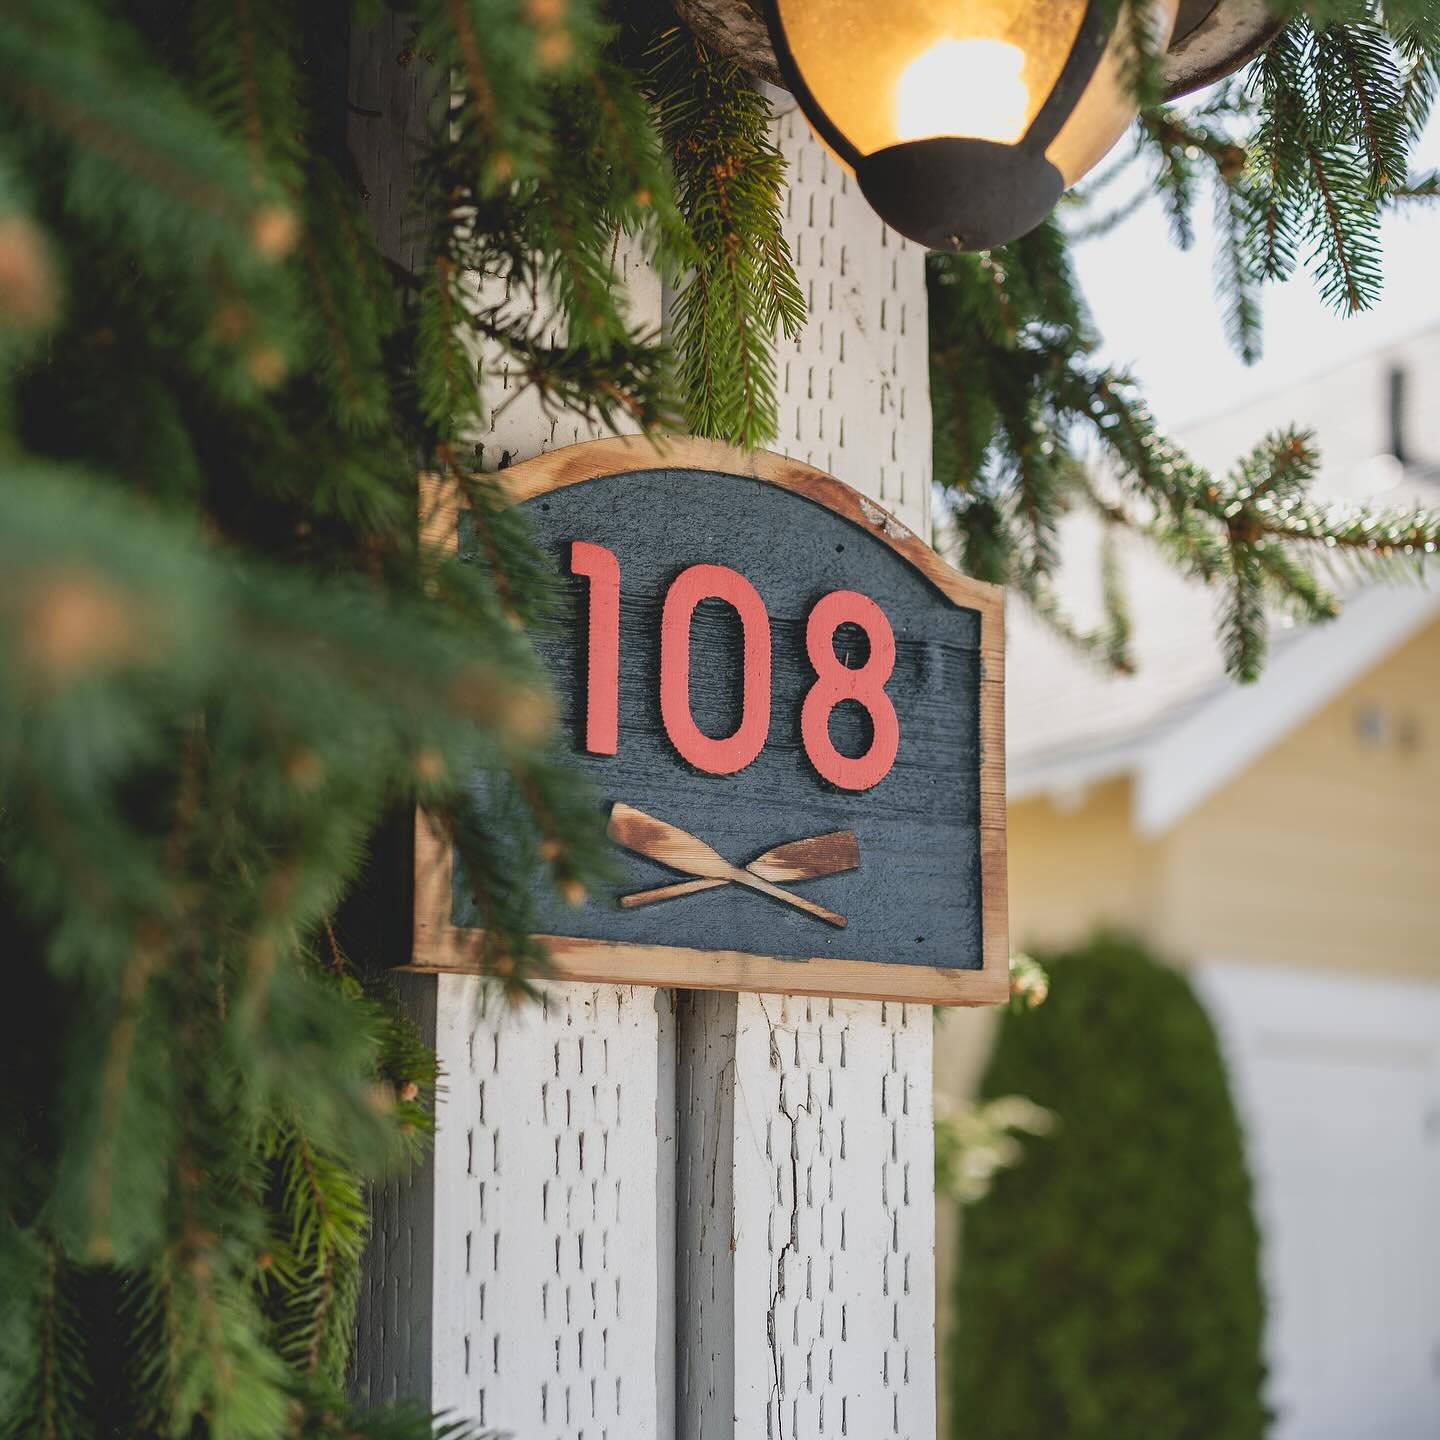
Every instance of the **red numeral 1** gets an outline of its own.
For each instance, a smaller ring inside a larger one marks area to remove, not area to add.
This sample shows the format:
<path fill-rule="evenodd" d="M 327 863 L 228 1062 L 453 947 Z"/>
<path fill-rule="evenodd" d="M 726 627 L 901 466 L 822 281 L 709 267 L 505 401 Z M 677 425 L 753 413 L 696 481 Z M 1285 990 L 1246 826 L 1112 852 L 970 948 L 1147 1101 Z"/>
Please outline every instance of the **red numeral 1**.
<path fill-rule="evenodd" d="M 842 590 L 829 593 L 816 603 L 807 620 L 806 648 L 817 679 L 804 698 L 800 722 L 806 755 L 822 777 L 845 790 L 860 791 L 874 787 L 889 773 L 898 752 L 899 728 L 895 709 L 884 688 L 893 671 L 897 652 L 892 629 L 880 605 L 860 593 Z M 844 699 L 859 702 L 871 717 L 873 741 L 864 755 L 852 758 L 843 755 L 834 747 L 828 731 L 830 712 Z M 833 635 L 843 623 L 855 623 L 865 634 L 871 651 L 865 664 L 853 670 L 843 665 L 834 653 Z"/>
<path fill-rule="evenodd" d="M 570 573 L 589 579 L 586 735 L 586 750 L 593 754 L 616 755 L 618 740 L 619 611 L 620 571 L 616 555 L 607 548 L 579 540 L 571 542 Z"/>
<path fill-rule="evenodd" d="M 663 603 L 660 642 L 660 708 L 665 731 L 681 756 L 699 770 L 720 775 L 735 773 L 752 762 L 764 746 L 769 732 L 771 697 L 771 641 L 768 615 L 761 597 L 750 582 L 731 568 L 701 563 L 684 570 L 669 587 Z M 743 628 L 742 717 L 734 734 L 718 739 L 708 737 L 695 725 L 690 703 L 690 635 L 693 612 L 700 601 L 711 598 L 723 599 L 738 612 Z"/>

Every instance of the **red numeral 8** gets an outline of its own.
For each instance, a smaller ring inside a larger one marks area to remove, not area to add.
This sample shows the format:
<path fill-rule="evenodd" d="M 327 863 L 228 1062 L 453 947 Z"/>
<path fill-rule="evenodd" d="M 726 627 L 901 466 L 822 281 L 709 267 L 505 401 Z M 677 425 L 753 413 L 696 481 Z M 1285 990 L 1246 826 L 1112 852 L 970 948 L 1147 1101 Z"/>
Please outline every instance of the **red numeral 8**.
<path fill-rule="evenodd" d="M 829 593 L 816 603 L 807 620 L 806 649 L 817 676 L 802 705 L 801 726 L 805 752 L 821 776 L 840 788 L 859 792 L 876 786 L 891 770 L 899 747 L 899 726 L 895 709 L 884 688 L 894 669 L 896 650 L 892 628 L 879 604 L 858 592 L 841 590 Z M 865 754 L 852 758 L 840 754 L 829 737 L 829 715 L 837 704 L 850 699 L 862 705 L 870 717 L 874 736 Z M 833 636 L 839 625 L 855 623 L 866 635 L 870 653 L 864 666 L 848 669 L 834 653 Z"/>

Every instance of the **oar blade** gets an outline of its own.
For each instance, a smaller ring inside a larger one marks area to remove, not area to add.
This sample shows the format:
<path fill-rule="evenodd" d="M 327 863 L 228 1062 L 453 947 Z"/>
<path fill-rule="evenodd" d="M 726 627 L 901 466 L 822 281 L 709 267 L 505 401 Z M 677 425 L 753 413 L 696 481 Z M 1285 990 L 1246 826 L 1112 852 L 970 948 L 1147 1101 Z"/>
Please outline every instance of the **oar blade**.
<path fill-rule="evenodd" d="M 716 851 L 686 831 L 618 801 L 612 807 L 608 829 L 611 837 L 629 849 L 689 875 L 708 878 L 730 879 L 735 868 Z"/>
<path fill-rule="evenodd" d="M 838 831 L 776 846 L 750 862 L 746 868 L 762 878 L 777 883 L 810 879 L 855 869 L 860 865 L 858 839 L 852 831 Z"/>

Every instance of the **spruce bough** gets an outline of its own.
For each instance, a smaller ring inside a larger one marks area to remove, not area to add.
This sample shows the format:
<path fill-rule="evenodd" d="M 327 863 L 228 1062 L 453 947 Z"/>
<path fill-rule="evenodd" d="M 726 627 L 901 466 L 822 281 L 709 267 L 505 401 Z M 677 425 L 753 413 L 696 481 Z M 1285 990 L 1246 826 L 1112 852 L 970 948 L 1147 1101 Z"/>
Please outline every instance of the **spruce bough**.
<path fill-rule="evenodd" d="M 1139 203 L 1158 195 L 1180 247 L 1194 243 L 1194 208 L 1208 200 L 1217 218 L 1216 278 L 1232 343 L 1247 361 L 1261 353 L 1261 288 L 1308 267 L 1328 305 L 1345 315 L 1370 307 L 1381 293 L 1380 219 L 1392 208 L 1434 198 L 1437 176 L 1410 173 L 1408 155 L 1431 116 L 1440 56 L 1440 4 L 1341 2 L 1275 6 L 1290 22 L 1243 74 L 1182 105 L 1161 104 L 1141 70 L 1142 116 L 1108 168 L 1035 232 L 993 254 L 929 257 L 929 297 L 935 476 L 946 502 L 942 533 L 969 573 L 1015 587 L 1054 631 L 1114 670 L 1133 668 L 1119 547 L 1108 544 L 1102 569 L 1102 622 L 1089 630 L 1077 626 L 1055 593 L 1059 521 L 1072 508 L 1092 511 L 1111 536 L 1136 535 L 1187 576 L 1215 591 L 1225 668 L 1237 680 L 1254 680 L 1263 668 L 1273 614 L 1320 622 L 1339 614 L 1341 593 L 1359 578 L 1419 576 L 1440 542 L 1440 516 L 1427 510 L 1356 508 L 1323 504 L 1308 489 L 1318 467 L 1317 436 L 1278 426 L 1224 475 L 1210 475 L 1157 429 L 1133 377 L 1096 363 L 1099 333 L 1075 281 L 1071 243 L 1104 233 Z"/>

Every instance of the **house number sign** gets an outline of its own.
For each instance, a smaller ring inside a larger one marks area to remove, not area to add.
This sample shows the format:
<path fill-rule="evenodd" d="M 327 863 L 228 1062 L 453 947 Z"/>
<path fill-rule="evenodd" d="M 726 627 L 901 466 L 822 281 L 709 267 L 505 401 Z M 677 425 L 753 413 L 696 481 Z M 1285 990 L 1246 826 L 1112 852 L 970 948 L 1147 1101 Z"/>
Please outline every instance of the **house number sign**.
<path fill-rule="evenodd" d="M 560 699 L 565 741 L 604 809 L 616 851 L 617 885 L 576 908 L 542 900 L 544 940 L 559 975 L 586 980 L 975 1004 L 1002 1000 L 1008 991 L 1005 880 L 1002 615 L 1000 591 L 959 575 L 885 512 L 838 480 L 790 459 L 705 442 L 605 440 L 559 450 L 503 472 L 565 590 L 559 626 L 537 640 Z M 421 822 L 416 843 L 415 968 L 476 971 L 483 937 L 446 845 Z M 467 519 L 455 494 L 430 486 L 425 495 L 427 539 L 467 555 Z"/>

